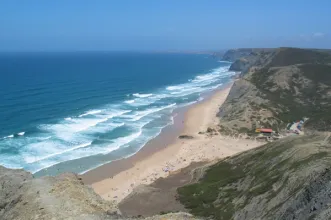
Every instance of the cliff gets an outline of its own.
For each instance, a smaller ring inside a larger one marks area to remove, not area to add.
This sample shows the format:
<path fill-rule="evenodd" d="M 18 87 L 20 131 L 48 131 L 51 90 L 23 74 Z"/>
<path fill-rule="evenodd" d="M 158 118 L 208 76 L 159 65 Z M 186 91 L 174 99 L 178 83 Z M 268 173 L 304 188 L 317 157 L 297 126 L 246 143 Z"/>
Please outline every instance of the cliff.
<path fill-rule="evenodd" d="M 240 79 L 235 82 L 226 101 L 222 106 L 218 115 L 221 121 L 220 131 L 227 134 L 241 133 L 254 134 L 255 128 L 262 127 L 270 127 L 279 132 L 283 130 L 288 123 L 300 120 L 305 117 L 309 119 L 305 125 L 307 131 L 331 131 L 331 118 L 327 111 L 331 106 L 331 55 L 322 51 L 291 48 L 280 48 L 271 52 L 264 53 L 259 53 L 251 58 L 257 61 L 249 65 Z"/>
<path fill-rule="evenodd" d="M 270 49 L 264 48 L 266 49 L 260 48 L 262 49 L 250 48 L 245 48 L 241 49 L 235 49 L 229 50 L 225 53 L 221 59 L 222 60 L 233 62 L 229 69 L 232 71 L 236 71 L 244 73 L 248 71 L 249 67 L 256 64 L 263 63 L 267 56 L 271 54 L 276 49 Z"/>
<path fill-rule="evenodd" d="M 20 219 L 24 220 L 31 219 L 103 219 L 115 219 L 116 215 L 116 210 L 111 203 L 105 201 L 95 194 L 93 190 L 84 185 L 80 179 L 74 174 L 63 174 L 56 177 L 45 177 L 34 179 L 30 173 L 22 170 L 11 170 L 0 166 L 0 219 L 5 220 Z"/>
<path fill-rule="evenodd" d="M 239 59 L 243 57 L 247 56 L 252 53 L 254 49 L 250 48 L 244 48 L 240 49 L 231 49 L 225 52 L 223 56 L 222 55 L 222 60 L 232 62 L 234 62 Z"/>

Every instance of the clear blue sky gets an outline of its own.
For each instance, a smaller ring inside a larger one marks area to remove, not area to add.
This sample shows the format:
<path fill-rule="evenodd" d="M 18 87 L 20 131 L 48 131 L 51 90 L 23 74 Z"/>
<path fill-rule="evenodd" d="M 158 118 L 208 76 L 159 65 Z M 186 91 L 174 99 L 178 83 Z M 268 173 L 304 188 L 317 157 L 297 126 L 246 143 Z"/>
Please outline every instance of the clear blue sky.
<path fill-rule="evenodd" d="M 277 0 L 273 1 L 263 0 L 211 0 L 207 1 L 199 0 L 110 0 L 36 0 L 30 1 L 20 0 L 0 0 L 0 51 L 63 51 L 86 50 L 212 50 L 243 47 L 271 47 L 286 46 L 331 48 L 331 0 Z"/>

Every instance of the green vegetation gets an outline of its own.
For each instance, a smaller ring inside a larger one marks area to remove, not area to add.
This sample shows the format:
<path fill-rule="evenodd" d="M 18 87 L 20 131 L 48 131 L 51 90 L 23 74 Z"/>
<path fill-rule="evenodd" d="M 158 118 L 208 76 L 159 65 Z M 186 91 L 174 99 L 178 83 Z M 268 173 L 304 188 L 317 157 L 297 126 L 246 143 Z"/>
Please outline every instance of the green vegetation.
<path fill-rule="evenodd" d="M 275 119 L 278 123 L 286 124 L 306 117 L 311 118 L 305 126 L 315 130 L 326 131 L 331 130 L 331 116 L 329 113 L 331 106 L 331 65 L 327 62 L 331 62 L 331 54 L 310 50 L 296 49 L 292 48 L 290 49 L 283 49 L 273 58 L 271 63 L 267 66 L 254 73 L 250 81 L 260 90 L 259 94 L 269 101 L 268 105 L 258 106 L 261 108 L 265 108 L 274 113 Z M 295 66 L 299 69 L 299 72 L 292 75 L 288 82 L 290 88 L 282 88 L 275 83 L 272 79 L 277 72 L 282 70 L 282 68 L 270 69 L 271 66 L 281 66 L 299 64 Z M 265 126 L 271 126 L 269 123 Z"/>
<path fill-rule="evenodd" d="M 297 172 L 305 165 L 316 162 L 328 157 L 329 153 L 322 151 L 308 156 L 299 160 L 292 160 L 287 153 L 292 151 L 295 145 L 311 140 L 310 136 L 299 141 L 296 139 L 292 141 L 278 142 L 269 143 L 257 149 L 242 153 L 238 155 L 219 162 L 208 169 L 202 179 L 197 183 L 178 188 L 179 200 L 194 215 L 206 217 L 211 217 L 214 219 L 231 219 L 236 211 L 241 209 L 251 202 L 252 199 L 262 195 L 268 201 L 276 197 L 281 190 L 288 185 L 289 172 Z M 297 192 L 298 189 L 302 189 L 304 182 L 297 188 L 293 188 L 290 194 Z M 277 183 L 279 187 L 273 187 Z"/>
<path fill-rule="evenodd" d="M 313 64 L 322 63 L 331 63 L 331 58 L 330 54 L 316 50 L 311 50 L 296 48 L 281 48 L 275 55 L 272 60 L 273 61 L 269 63 L 268 67 L 286 66 L 298 64 L 309 63 L 315 63 Z"/>

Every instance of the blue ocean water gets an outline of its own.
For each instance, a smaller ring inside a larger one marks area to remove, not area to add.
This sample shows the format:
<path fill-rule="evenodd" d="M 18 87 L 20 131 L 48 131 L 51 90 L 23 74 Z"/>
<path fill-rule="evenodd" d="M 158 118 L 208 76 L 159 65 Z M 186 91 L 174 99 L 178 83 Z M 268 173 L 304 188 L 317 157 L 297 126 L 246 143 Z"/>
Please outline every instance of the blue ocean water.
<path fill-rule="evenodd" d="M 49 167 L 67 165 L 64 171 L 82 172 L 117 158 L 123 157 L 137 152 L 146 142 L 160 133 L 161 129 L 174 122 L 172 112 L 176 108 L 194 103 L 201 99 L 201 94 L 212 90 L 229 81 L 234 73 L 228 71 L 230 63 L 220 62 L 206 55 L 188 54 L 128 53 L 89 53 L 81 52 L 79 53 L 16 53 L 0 54 L 0 164 L 10 168 L 23 168 L 34 173 Z M 71 161 L 85 161 L 78 166 L 70 166 Z"/>

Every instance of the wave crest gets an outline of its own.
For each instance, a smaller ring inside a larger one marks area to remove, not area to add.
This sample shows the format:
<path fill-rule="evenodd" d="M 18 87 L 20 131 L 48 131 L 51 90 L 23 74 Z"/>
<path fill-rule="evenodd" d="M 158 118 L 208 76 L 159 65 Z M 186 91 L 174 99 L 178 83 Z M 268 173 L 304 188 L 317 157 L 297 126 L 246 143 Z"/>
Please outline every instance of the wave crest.
<path fill-rule="evenodd" d="M 152 96 L 154 94 L 148 93 L 150 94 L 146 94 L 134 93 L 133 96 L 140 98 L 144 98 Z"/>

